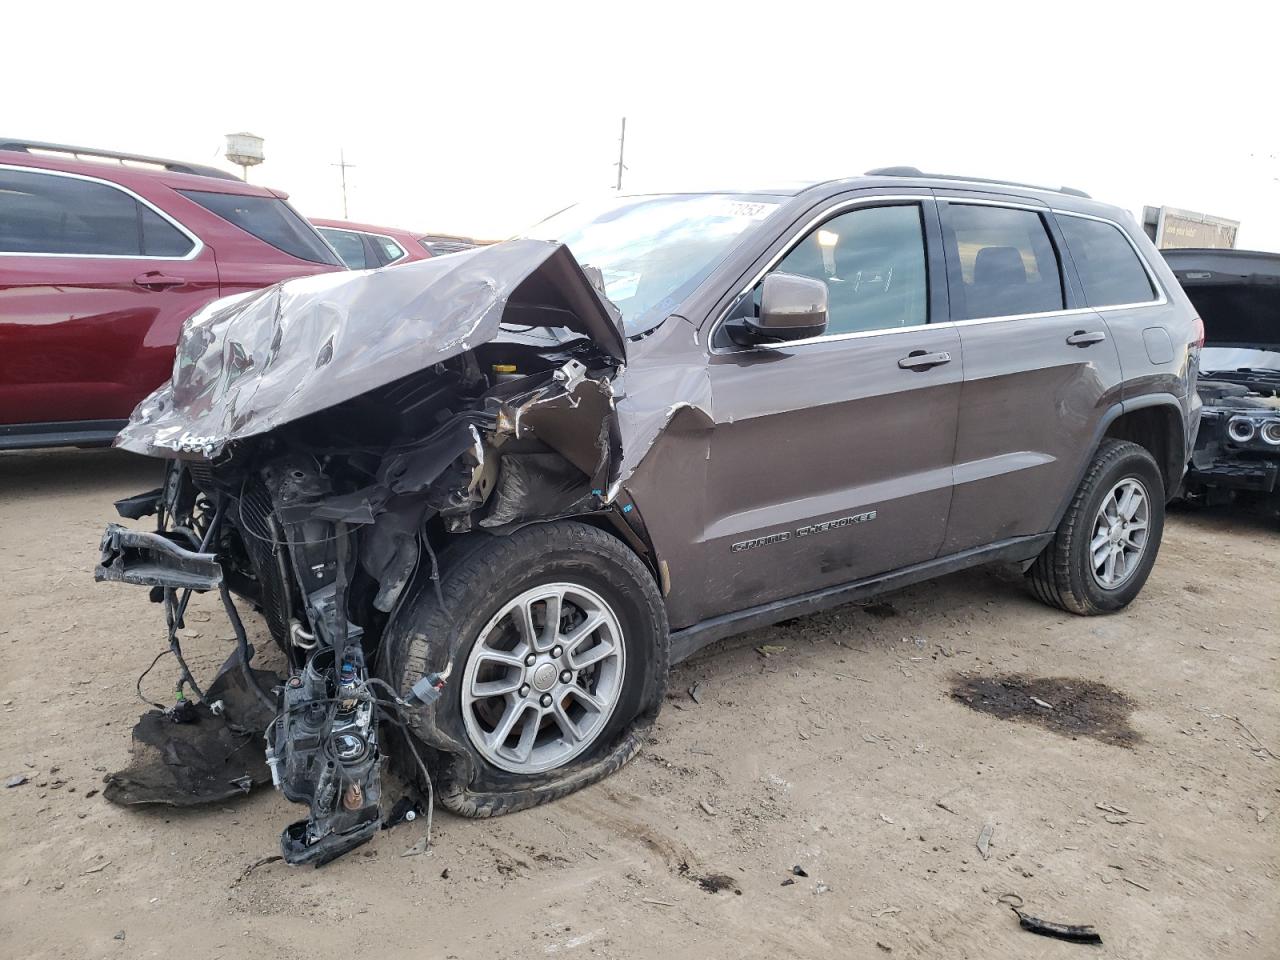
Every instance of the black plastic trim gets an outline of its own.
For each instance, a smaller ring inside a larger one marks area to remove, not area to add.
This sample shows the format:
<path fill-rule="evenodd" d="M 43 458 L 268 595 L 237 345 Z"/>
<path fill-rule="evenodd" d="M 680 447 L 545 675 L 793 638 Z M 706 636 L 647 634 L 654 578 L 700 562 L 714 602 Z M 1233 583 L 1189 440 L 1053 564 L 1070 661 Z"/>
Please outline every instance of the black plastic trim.
<path fill-rule="evenodd" d="M 1053 537 L 1052 532 L 1008 539 L 875 576 L 752 607 L 706 620 L 671 633 L 671 664 L 681 662 L 717 640 L 794 617 L 807 615 L 986 563 L 1024 561 L 1036 557 Z"/>
<path fill-rule="evenodd" d="M 128 420 L 109 420 L 50 422 L 0 425 L 0 450 L 34 449 L 56 447 L 86 447 L 109 446 Z"/>

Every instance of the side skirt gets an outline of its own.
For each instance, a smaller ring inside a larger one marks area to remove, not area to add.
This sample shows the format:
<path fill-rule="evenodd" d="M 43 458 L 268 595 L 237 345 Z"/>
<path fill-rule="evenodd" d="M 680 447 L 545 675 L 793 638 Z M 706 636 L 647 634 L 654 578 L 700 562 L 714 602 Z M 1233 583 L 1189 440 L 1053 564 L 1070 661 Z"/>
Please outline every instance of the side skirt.
<path fill-rule="evenodd" d="M 81 447 L 108 446 L 123 427 L 127 424 L 127 420 L 85 421 L 25 423 L 0 426 L 0 450 L 32 449 L 70 446 Z"/>
<path fill-rule="evenodd" d="M 979 565 L 995 562 L 1025 561 L 1038 555 L 1053 537 L 1052 532 L 1038 535 L 1007 539 L 868 578 L 757 606 L 712 618 L 673 632 L 671 636 L 671 663 L 681 662 L 717 640 L 794 617 L 807 615 Z"/>

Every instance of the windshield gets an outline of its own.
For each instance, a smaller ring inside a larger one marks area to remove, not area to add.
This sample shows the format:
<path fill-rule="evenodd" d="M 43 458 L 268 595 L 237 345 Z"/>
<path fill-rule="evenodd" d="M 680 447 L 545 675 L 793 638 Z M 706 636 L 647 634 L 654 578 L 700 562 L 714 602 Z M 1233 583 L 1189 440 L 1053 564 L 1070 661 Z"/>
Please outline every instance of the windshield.
<path fill-rule="evenodd" d="M 608 299 L 622 311 L 627 334 L 642 333 L 666 317 L 668 313 L 710 273 L 735 243 L 776 210 L 785 197 L 754 194 L 687 194 L 620 197 L 597 203 L 573 206 L 540 223 L 527 234 L 534 239 L 557 240 L 567 245 L 579 263 L 601 270 Z"/>
<path fill-rule="evenodd" d="M 1280 351 L 1233 347 L 1224 347 L 1204 346 L 1201 351 L 1200 370 L 1204 373 L 1218 373 L 1248 370 L 1280 370 Z"/>

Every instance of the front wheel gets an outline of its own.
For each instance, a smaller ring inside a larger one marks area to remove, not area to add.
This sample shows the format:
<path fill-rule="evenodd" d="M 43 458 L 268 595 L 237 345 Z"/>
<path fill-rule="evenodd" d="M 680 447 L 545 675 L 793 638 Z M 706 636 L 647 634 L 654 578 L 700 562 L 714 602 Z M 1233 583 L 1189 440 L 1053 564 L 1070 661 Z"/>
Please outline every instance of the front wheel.
<path fill-rule="evenodd" d="M 443 695 L 432 707 L 411 714 L 413 734 L 437 751 L 439 796 L 446 807 L 467 816 L 493 816 L 550 801 L 605 777 L 633 757 L 663 698 L 669 661 L 665 609 L 652 574 L 628 547 L 607 532 L 576 521 L 529 526 L 507 537 L 476 534 L 443 555 L 439 596 L 432 581 L 422 578 L 386 636 L 391 681 L 404 692 L 427 673 L 450 671 Z"/>
<path fill-rule="evenodd" d="M 1129 604 L 1142 589 L 1155 562 L 1163 530 L 1165 495 L 1162 474 L 1148 450 L 1132 442 L 1104 439 L 1052 539 L 1026 574 L 1034 592 L 1041 601 L 1077 615 L 1092 615 L 1120 610 Z"/>

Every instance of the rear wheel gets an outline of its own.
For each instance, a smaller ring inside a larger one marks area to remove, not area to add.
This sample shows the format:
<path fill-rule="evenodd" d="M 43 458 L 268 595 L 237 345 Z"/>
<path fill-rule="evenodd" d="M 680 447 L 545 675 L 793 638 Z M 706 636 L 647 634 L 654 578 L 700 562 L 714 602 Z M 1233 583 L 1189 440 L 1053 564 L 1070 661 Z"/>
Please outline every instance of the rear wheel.
<path fill-rule="evenodd" d="M 433 706 L 410 713 L 413 734 L 437 752 L 437 793 L 445 807 L 467 816 L 490 816 L 518 810 L 554 799 L 601 779 L 633 757 L 662 700 L 668 667 L 668 642 L 665 609 L 651 573 L 629 548 L 602 530 L 576 521 L 529 526 L 509 536 L 474 535 L 443 556 L 439 596 L 432 581 L 423 577 L 386 635 L 390 679 L 403 693 L 426 673 L 450 671 L 442 697 Z"/>
<path fill-rule="evenodd" d="M 1141 590 L 1155 562 L 1163 529 L 1165 496 L 1162 474 L 1148 450 L 1132 442 L 1107 439 L 1100 446 L 1052 540 L 1031 566 L 1027 576 L 1037 597 L 1048 604 L 1076 614 L 1089 615 L 1116 611 L 1128 605 Z"/>

